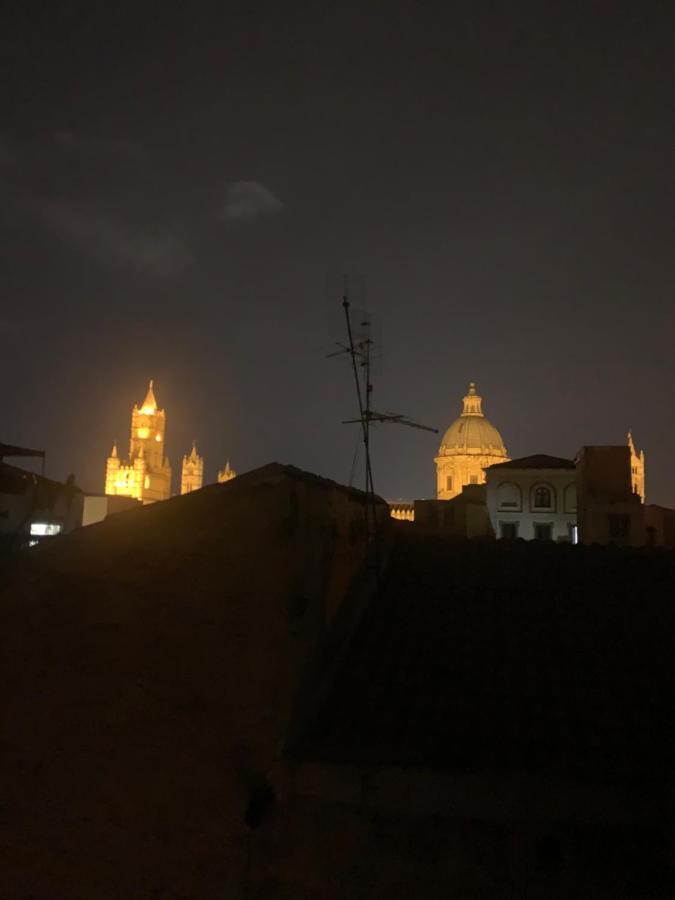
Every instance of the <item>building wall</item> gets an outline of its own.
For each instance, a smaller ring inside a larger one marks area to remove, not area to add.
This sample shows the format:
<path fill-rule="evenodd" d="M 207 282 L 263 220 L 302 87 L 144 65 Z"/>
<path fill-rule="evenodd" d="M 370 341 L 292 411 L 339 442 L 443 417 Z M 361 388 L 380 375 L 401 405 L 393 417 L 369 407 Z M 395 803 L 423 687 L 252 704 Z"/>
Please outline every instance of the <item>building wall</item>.
<path fill-rule="evenodd" d="M 441 534 L 455 538 L 493 537 L 494 534 L 487 511 L 485 485 L 471 484 L 466 486 L 459 495 L 449 500 L 416 500 L 414 506 L 414 518 L 416 530 L 431 534 Z"/>
<path fill-rule="evenodd" d="M 663 547 L 670 549 L 675 549 L 675 510 L 655 505 L 646 505 L 644 509 L 645 519 L 645 541 L 648 546 Z"/>
<path fill-rule="evenodd" d="M 83 507 L 82 525 L 86 526 L 100 522 L 107 518 L 110 515 L 138 507 L 138 500 L 132 497 L 120 496 L 98 495 L 84 495 Z"/>
<path fill-rule="evenodd" d="M 536 538 L 536 526 L 549 524 L 551 528 L 551 539 L 555 541 L 573 540 L 577 521 L 576 474 L 573 469 L 533 469 L 527 470 L 505 469 L 501 472 L 498 466 L 487 470 L 487 505 L 491 523 L 497 538 L 503 536 L 503 526 L 516 525 L 516 537 L 528 540 Z M 551 501 L 549 506 L 537 505 L 538 488 L 548 489 Z"/>
<path fill-rule="evenodd" d="M 83 493 L 73 485 L 53 481 L 26 470 L 0 463 L 0 550 L 12 551 L 45 538 L 49 539 L 52 534 L 44 534 L 42 526 L 47 526 L 55 534 L 66 534 L 80 526 L 83 512 Z"/>
<path fill-rule="evenodd" d="M 465 486 L 485 484 L 485 469 L 493 464 L 504 462 L 509 458 L 504 455 L 488 454 L 478 452 L 458 454 L 437 457 L 435 461 L 437 469 L 437 500 L 450 500 L 459 495 Z"/>
<path fill-rule="evenodd" d="M 634 492 L 631 474 L 631 450 L 629 446 L 584 446 L 577 455 L 577 469 L 579 536 L 583 543 L 615 544 L 621 546 L 642 546 L 646 543 L 644 507 L 638 494 Z"/>
<path fill-rule="evenodd" d="M 12 721 L 12 750 L 4 781 L 13 788 L 3 796 L 4 810 L 17 821 L 7 853 L 13 867 L 0 866 L 5 896 L 66 897 L 242 897 L 238 882 L 229 883 L 246 859 L 246 810 L 282 751 L 291 725 L 323 684 L 370 598 L 364 559 L 366 532 L 363 494 L 278 465 L 107 520 L 94 528 L 82 528 L 62 541 L 58 554 L 37 554 L 1 586 L 6 648 L 2 663 L 22 677 L 4 681 L 4 704 Z M 50 816 L 39 818 L 22 812 L 42 806 L 49 797 Z M 350 589 L 355 579 L 363 586 L 359 598 Z M 390 523 L 384 503 L 378 507 L 383 523 Z"/>

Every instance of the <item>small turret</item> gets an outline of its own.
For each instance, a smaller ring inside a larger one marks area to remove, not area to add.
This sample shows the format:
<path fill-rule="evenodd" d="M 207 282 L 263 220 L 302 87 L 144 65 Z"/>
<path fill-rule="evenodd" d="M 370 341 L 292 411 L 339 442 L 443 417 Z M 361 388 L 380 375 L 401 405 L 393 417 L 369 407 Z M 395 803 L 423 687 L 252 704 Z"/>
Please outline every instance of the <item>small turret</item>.
<path fill-rule="evenodd" d="M 181 494 L 185 494 L 200 489 L 203 485 L 203 458 L 197 453 L 196 440 L 193 442 L 190 454 L 183 457 L 181 481 Z"/>
<path fill-rule="evenodd" d="M 227 460 L 224 469 L 218 472 L 217 478 L 219 483 L 224 483 L 236 477 L 236 472 L 231 468 L 229 460 Z"/>

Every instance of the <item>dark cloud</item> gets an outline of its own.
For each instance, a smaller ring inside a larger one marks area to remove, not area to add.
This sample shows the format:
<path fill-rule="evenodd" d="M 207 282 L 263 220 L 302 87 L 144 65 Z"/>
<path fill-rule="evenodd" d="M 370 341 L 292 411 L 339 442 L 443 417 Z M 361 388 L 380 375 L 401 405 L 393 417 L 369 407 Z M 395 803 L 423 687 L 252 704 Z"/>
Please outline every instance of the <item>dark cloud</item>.
<path fill-rule="evenodd" d="M 15 161 L 15 156 L 7 141 L 4 138 L 0 137 L 0 167 L 10 164 Z"/>
<path fill-rule="evenodd" d="M 142 159 L 145 155 L 144 149 L 140 143 L 126 138 L 114 138 L 106 139 L 78 134 L 71 131 L 58 131 L 53 133 L 52 138 L 54 144 L 64 151 L 83 155 L 98 156 L 110 155 L 130 159 Z"/>
<path fill-rule="evenodd" d="M 154 277 L 167 278 L 177 275 L 189 266 L 194 260 L 192 252 L 184 240 L 178 235 L 161 229 L 146 227 L 140 228 L 75 206 L 65 201 L 48 201 L 39 206 L 39 214 L 43 224 L 68 243 L 87 255 L 107 265 L 135 270 Z"/>
<path fill-rule="evenodd" d="M 219 215 L 222 219 L 250 221 L 266 216 L 281 212 L 284 208 L 283 204 L 272 191 L 259 182 L 242 180 L 233 182 L 226 189 L 225 200 Z"/>

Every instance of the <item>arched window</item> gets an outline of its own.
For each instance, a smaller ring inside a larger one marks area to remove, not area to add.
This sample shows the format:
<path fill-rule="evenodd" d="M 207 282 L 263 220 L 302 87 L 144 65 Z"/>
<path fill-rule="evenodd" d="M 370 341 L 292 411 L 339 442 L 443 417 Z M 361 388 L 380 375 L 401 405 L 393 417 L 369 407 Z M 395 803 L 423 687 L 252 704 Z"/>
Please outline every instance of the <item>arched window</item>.
<path fill-rule="evenodd" d="M 515 483 L 509 482 L 503 482 L 497 487 L 498 509 L 520 511 L 522 507 L 522 497 L 520 488 Z"/>
<path fill-rule="evenodd" d="M 550 510 L 553 506 L 553 497 L 551 488 L 545 485 L 539 485 L 534 488 L 533 493 L 533 509 L 539 509 Z"/>

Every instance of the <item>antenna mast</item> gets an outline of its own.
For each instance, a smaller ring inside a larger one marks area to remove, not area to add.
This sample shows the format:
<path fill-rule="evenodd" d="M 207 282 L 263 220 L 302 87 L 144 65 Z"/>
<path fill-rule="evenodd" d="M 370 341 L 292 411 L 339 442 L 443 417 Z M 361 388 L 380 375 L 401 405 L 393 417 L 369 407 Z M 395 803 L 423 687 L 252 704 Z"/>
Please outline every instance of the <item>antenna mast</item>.
<path fill-rule="evenodd" d="M 372 405 L 373 386 L 371 380 L 372 359 L 374 343 L 370 331 L 371 322 L 368 314 L 363 314 L 363 320 L 357 324 L 363 335 L 355 341 L 348 287 L 346 281 L 342 299 L 347 335 L 347 344 L 337 342 L 340 349 L 328 355 L 330 357 L 348 355 L 351 361 L 359 412 L 359 418 L 346 420 L 342 424 L 356 424 L 360 423 L 365 454 L 366 523 L 367 528 L 368 558 L 375 570 L 376 578 L 379 578 L 379 551 L 377 509 L 377 498 L 375 493 L 370 446 L 370 423 L 383 423 L 400 424 L 438 434 L 438 429 L 419 424 L 400 414 L 386 412 L 382 413 L 373 410 Z M 358 370 L 362 369 L 362 378 Z"/>

